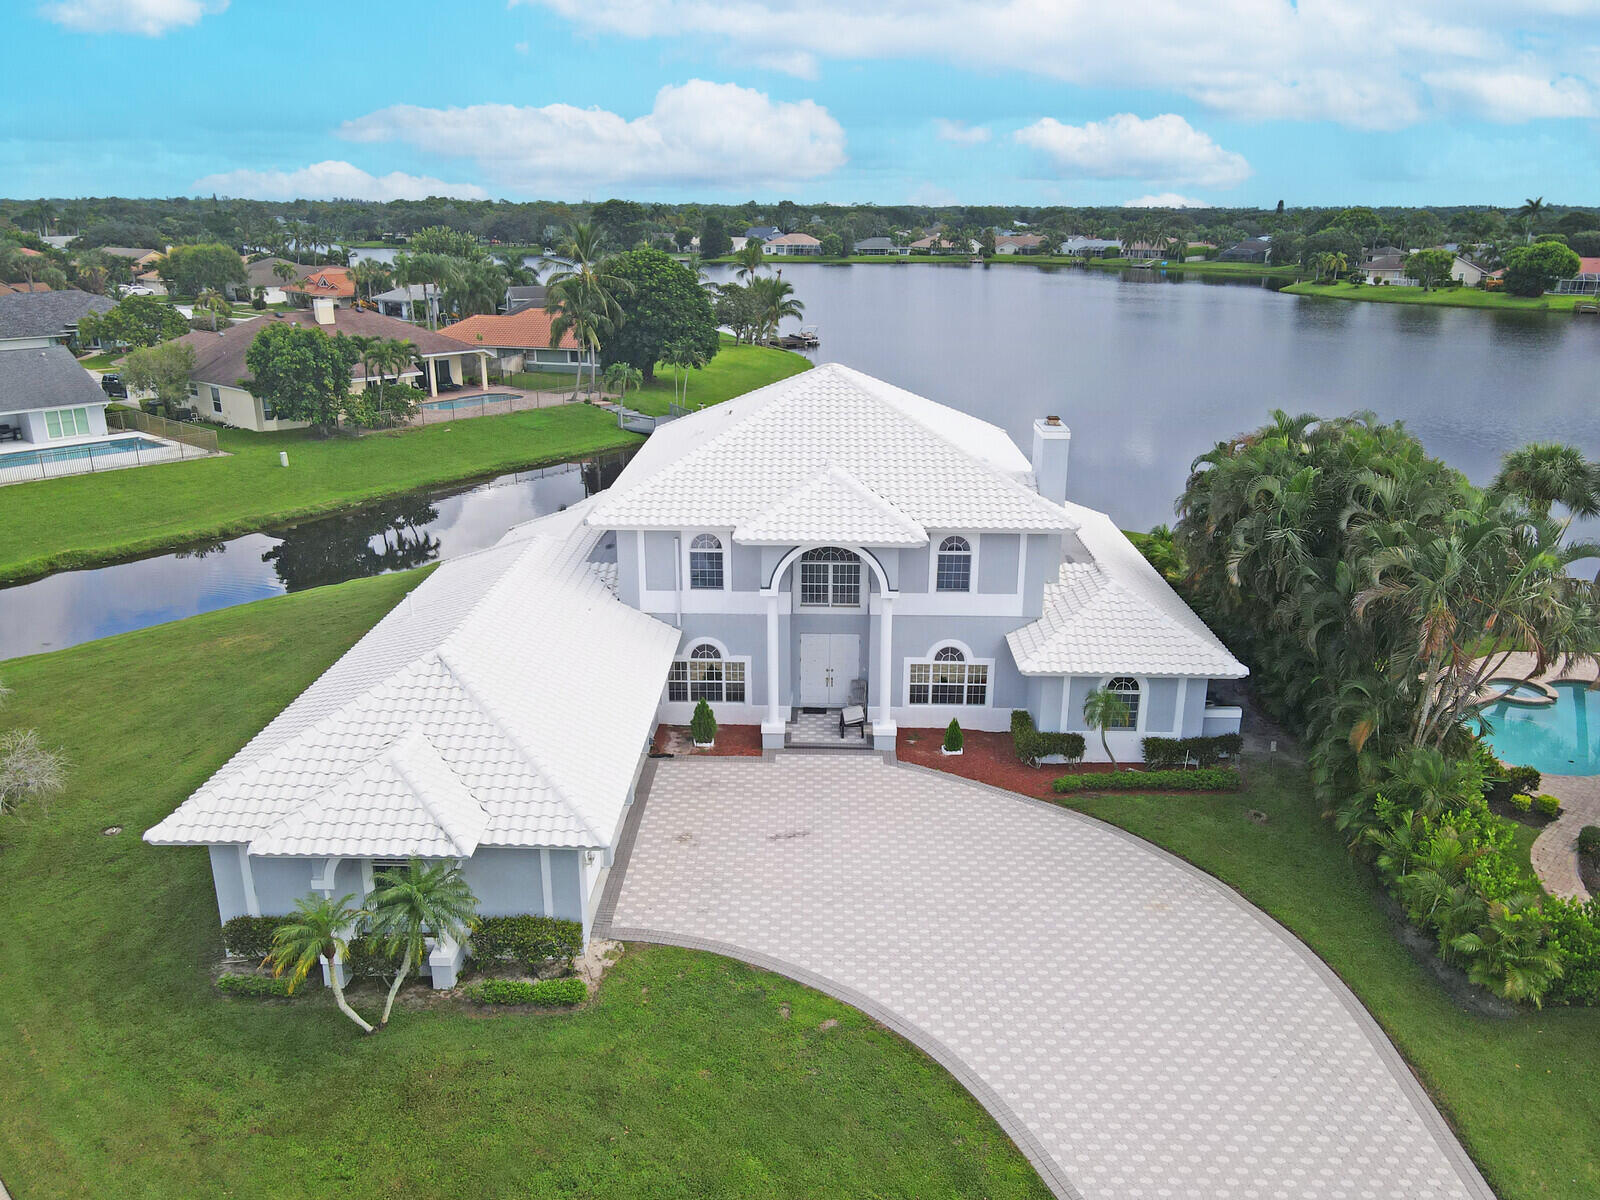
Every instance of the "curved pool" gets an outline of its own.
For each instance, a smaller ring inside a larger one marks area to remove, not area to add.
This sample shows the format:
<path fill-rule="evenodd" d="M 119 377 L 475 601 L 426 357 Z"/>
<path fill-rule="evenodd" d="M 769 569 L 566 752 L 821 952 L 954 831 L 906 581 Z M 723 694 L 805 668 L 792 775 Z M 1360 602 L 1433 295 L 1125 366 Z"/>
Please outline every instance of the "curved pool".
<path fill-rule="evenodd" d="M 1508 764 L 1534 767 L 1544 773 L 1574 775 L 1600 774 L 1600 694 L 1579 683 L 1557 683 L 1552 686 L 1557 696 L 1556 703 L 1539 707 L 1501 701 L 1482 711 L 1491 746 L 1499 757 Z"/>

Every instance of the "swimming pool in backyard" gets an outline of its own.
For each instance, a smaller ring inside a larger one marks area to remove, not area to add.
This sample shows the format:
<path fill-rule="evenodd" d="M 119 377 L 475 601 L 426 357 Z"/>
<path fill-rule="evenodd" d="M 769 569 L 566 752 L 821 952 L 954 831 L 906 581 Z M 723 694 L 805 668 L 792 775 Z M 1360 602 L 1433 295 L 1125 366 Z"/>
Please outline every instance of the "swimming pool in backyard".
<path fill-rule="evenodd" d="M 451 411 L 483 407 L 490 402 L 507 401 L 516 398 L 514 393 L 476 393 L 469 396 L 459 396 L 423 402 L 422 408 L 433 411 Z"/>
<path fill-rule="evenodd" d="M 1556 683 L 1552 685 L 1557 697 L 1555 703 L 1541 706 L 1498 702 L 1482 711 L 1489 729 L 1489 741 L 1497 755 L 1507 763 L 1532 767 L 1549 774 L 1582 775 L 1600 774 L 1600 695 L 1581 683 Z"/>
<path fill-rule="evenodd" d="M 143 450 L 165 449 L 169 443 L 139 436 L 53 447 L 35 447 L 20 451 L 0 451 L 0 468 L 34 466 L 57 462 L 79 460 L 92 457 L 97 460 L 110 455 L 121 455 Z"/>

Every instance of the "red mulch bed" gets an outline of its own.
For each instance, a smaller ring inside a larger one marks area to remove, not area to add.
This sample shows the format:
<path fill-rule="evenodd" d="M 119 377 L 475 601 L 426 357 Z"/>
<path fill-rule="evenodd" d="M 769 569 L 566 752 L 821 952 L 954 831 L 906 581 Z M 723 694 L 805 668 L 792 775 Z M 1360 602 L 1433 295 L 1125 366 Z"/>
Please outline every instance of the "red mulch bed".
<path fill-rule="evenodd" d="M 662 724 L 657 728 L 652 745 L 652 751 L 658 754 L 670 754 L 676 756 L 759 757 L 762 753 L 760 725 L 719 725 L 714 746 L 708 749 L 695 748 L 688 726 L 673 726 Z"/>
<path fill-rule="evenodd" d="M 939 770 L 1037 798 L 1056 798 L 1050 786 L 1054 780 L 1066 774 L 1095 773 L 1111 770 L 1110 764 L 1046 764 L 1031 768 L 1016 759 L 1010 732 L 964 731 L 964 752 L 959 756 L 946 756 L 941 751 L 945 729 L 902 729 L 898 732 L 897 755 L 898 760 Z"/>

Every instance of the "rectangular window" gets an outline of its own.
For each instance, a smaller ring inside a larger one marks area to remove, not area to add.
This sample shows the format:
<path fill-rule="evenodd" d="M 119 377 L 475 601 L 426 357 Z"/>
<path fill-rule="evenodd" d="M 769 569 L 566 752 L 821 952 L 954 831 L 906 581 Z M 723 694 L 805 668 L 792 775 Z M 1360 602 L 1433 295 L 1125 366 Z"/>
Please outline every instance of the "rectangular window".
<path fill-rule="evenodd" d="M 724 586 L 724 558 L 722 550 L 690 550 L 690 588 L 697 590 L 722 590 Z"/>
<path fill-rule="evenodd" d="M 276 415 L 275 410 L 270 403 L 263 401 L 262 413 L 264 421 L 271 421 L 276 419 Z"/>
<path fill-rule="evenodd" d="M 214 413 L 221 414 L 223 409 L 219 386 L 211 385 L 210 389 L 212 408 Z"/>
<path fill-rule="evenodd" d="M 89 435 L 90 429 L 87 408 L 48 410 L 45 415 L 48 438 L 57 438 Z"/>
<path fill-rule="evenodd" d="M 913 705 L 968 706 L 984 706 L 987 702 L 988 664 L 935 660 L 909 663 L 908 703 Z"/>
<path fill-rule="evenodd" d="M 932 665 L 924 662 L 910 664 L 910 684 L 909 703 L 914 704 L 928 704 L 930 700 L 930 685 Z"/>
<path fill-rule="evenodd" d="M 684 660 L 676 660 L 670 665 L 667 686 L 668 698 L 669 702 L 687 702 L 689 698 L 688 681 L 688 662 Z"/>
<path fill-rule="evenodd" d="M 809 606 L 825 606 L 829 604 L 831 595 L 830 584 L 831 577 L 830 564 L 823 562 L 813 563 L 801 562 L 801 604 Z"/>
<path fill-rule="evenodd" d="M 941 592 L 970 592 L 971 566 L 971 554 L 960 554 L 940 554 L 938 558 L 936 577 L 936 589 Z"/>
<path fill-rule="evenodd" d="M 670 665 L 667 683 L 667 698 L 669 702 L 684 703 L 704 699 L 711 703 L 744 703 L 746 699 L 746 685 L 747 663 L 743 660 L 713 659 L 679 659 Z"/>
<path fill-rule="evenodd" d="M 859 563 L 836 563 L 832 563 L 833 571 L 833 591 L 832 604 L 836 607 L 860 607 L 860 586 L 861 568 Z"/>

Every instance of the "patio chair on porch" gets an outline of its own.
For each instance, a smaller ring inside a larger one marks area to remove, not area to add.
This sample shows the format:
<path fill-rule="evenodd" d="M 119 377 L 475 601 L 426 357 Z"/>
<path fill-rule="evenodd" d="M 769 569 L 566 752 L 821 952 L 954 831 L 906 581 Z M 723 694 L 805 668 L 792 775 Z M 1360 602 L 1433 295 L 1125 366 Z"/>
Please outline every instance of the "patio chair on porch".
<path fill-rule="evenodd" d="M 865 679 L 854 679 L 851 684 L 848 703 L 841 709 L 839 734 L 842 740 L 848 727 L 857 727 L 860 731 L 860 737 L 865 740 L 867 685 Z"/>

